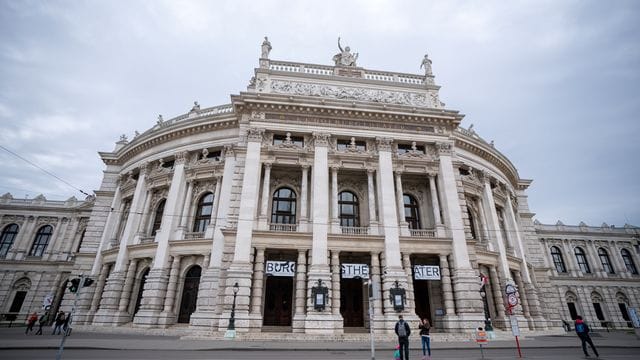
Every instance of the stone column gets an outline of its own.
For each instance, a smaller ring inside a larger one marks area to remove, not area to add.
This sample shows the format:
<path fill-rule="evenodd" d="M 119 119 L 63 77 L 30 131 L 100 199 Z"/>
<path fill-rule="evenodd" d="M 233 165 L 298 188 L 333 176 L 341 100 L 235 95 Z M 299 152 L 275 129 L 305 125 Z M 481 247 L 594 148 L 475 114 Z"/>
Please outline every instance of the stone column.
<path fill-rule="evenodd" d="M 128 246 L 133 244 L 133 240 L 140 222 L 144 204 L 146 191 L 146 178 L 148 170 L 148 164 L 145 163 L 140 166 L 139 174 L 129 212 L 122 237 L 120 243 L 116 263 L 114 267 L 114 272 L 120 272 L 125 270 L 125 265 L 128 261 Z"/>
<path fill-rule="evenodd" d="M 506 327 L 507 322 L 505 304 L 503 294 L 501 290 L 501 282 L 497 271 L 494 266 L 489 267 L 490 274 L 489 285 L 490 285 L 496 310 L 496 315 L 493 321 L 498 320 L 498 325 L 504 326 Z"/>
<path fill-rule="evenodd" d="M 453 143 L 449 142 L 437 143 L 439 155 L 439 162 L 438 187 L 442 192 L 441 203 L 443 211 L 446 215 L 447 225 L 451 231 L 453 268 L 453 289 L 455 293 L 456 308 L 460 321 L 457 325 L 467 328 L 475 328 L 473 321 L 484 321 L 483 304 L 478 289 L 478 279 L 477 272 L 471 268 L 462 217 L 462 210 L 460 200 L 461 195 L 458 191 L 458 184 L 454 170 L 452 156 Z"/>
<path fill-rule="evenodd" d="M 261 207 L 259 219 L 259 229 L 265 230 L 268 229 L 268 210 L 270 195 L 270 181 L 271 163 L 264 162 L 264 172 L 262 188 L 262 192 Z"/>
<path fill-rule="evenodd" d="M 519 296 L 520 304 L 522 311 L 523 315 L 527 321 L 530 330 L 534 330 L 535 328 L 531 315 L 529 307 L 528 297 L 527 290 L 524 283 L 520 271 L 514 271 L 516 284 L 517 284 Z"/>
<path fill-rule="evenodd" d="M 174 216 L 181 212 L 186 194 L 187 186 L 185 176 L 185 163 L 188 156 L 188 152 L 178 152 L 175 156 L 173 175 L 166 202 L 162 220 L 162 225 L 156 236 L 156 241 L 157 245 L 154 259 L 152 267 L 146 279 L 141 306 L 135 317 L 134 322 L 136 325 L 148 327 L 156 325 L 160 319 L 160 315 L 164 308 L 164 301 L 168 285 L 169 269 L 169 257 L 170 253 L 169 240 L 175 238 L 176 231 L 180 224 L 180 217 Z"/>
<path fill-rule="evenodd" d="M 376 214 L 376 208 L 375 189 L 374 185 L 373 176 L 376 170 L 370 167 L 367 171 L 368 197 L 369 224 L 369 233 L 372 235 L 378 235 L 380 232 L 378 226 L 379 226 Z"/>
<path fill-rule="evenodd" d="M 141 237 L 146 235 L 147 225 L 149 221 L 149 217 L 151 217 L 150 210 L 152 190 L 148 189 L 145 194 L 143 205 L 143 209 L 141 217 L 137 227 L 135 236 L 133 242 L 135 244 L 141 244 Z"/>
<path fill-rule="evenodd" d="M 224 151 L 224 166 L 217 209 L 217 219 L 213 231 L 210 255 L 210 259 L 206 268 L 203 267 L 203 272 L 200 281 L 196 311 L 191 315 L 190 322 L 191 326 L 200 328 L 206 330 L 219 328 L 219 321 L 222 310 L 222 305 L 220 301 L 220 278 L 223 252 L 224 254 L 225 237 L 221 230 L 227 227 L 227 220 L 232 194 L 232 189 L 234 182 L 234 175 L 236 167 L 236 161 L 234 149 L 232 145 L 226 145 Z M 205 235 L 207 239 L 210 236 Z"/>
<path fill-rule="evenodd" d="M 115 185 L 115 190 L 111 204 L 111 210 L 107 216 L 104 227 L 104 229 L 101 236 L 100 243 L 97 250 L 91 271 L 91 276 L 96 276 L 101 268 L 102 266 L 102 251 L 108 248 L 112 233 L 119 214 L 114 212 L 113 209 L 116 209 L 120 207 L 121 199 L 121 194 L 120 187 L 117 182 Z"/>
<path fill-rule="evenodd" d="M 182 202 L 182 206 L 179 215 L 179 225 L 175 233 L 175 239 L 181 240 L 185 239 L 185 233 L 187 232 L 194 231 L 193 226 L 190 222 L 190 212 L 193 193 L 194 184 L 195 180 L 186 180 L 187 188 L 184 198 Z"/>
<path fill-rule="evenodd" d="M 296 275 L 295 282 L 296 280 L 295 295 L 295 307 L 292 325 L 292 331 L 298 333 L 304 332 L 305 309 L 306 299 L 306 269 L 306 250 L 299 250 L 296 266 Z"/>
<path fill-rule="evenodd" d="M 332 233 L 341 233 L 339 216 L 340 218 L 338 199 L 338 166 L 332 166 L 331 169 L 331 217 Z"/>
<path fill-rule="evenodd" d="M 128 312 L 135 275 L 137 267 L 137 260 L 133 259 L 129 262 L 120 299 L 119 300 L 118 312 L 115 316 L 115 324 L 122 324 L 127 323 L 131 321 L 131 317 Z"/>
<path fill-rule="evenodd" d="M 401 171 L 395 171 L 396 193 L 396 197 L 398 220 L 398 224 L 400 231 L 400 235 L 405 236 L 411 236 L 408 228 L 408 224 L 405 219 L 404 204 L 404 194 L 403 190 L 401 177 L 402 173 Z"/>
<path fill-rule="evenodd" d="M 407 292 L 406 290 L 407 306 L 411 313 L 415 313 L 415 296 L 412 278 L 412 271 L 410 259 L 410 254 L 404 252 L 403 257 L 403 265 L 407 278 Z"/>
<path fill-rule="evenodd" d="M 489 251 L 494 251 L 493 242 L 492 244 L 488 229 L 488 225 L 481 199 L 476 197 L 476 207 L 478 208 L 478 212 L 480 216 L 481 225 L 481 229 L 482 233 L 482 242 L 487 244 Z"/>
<path fill-rule="evenodd" d="M 371 280 L 379 287 L 381 283 L 381 271 L 380 266 L 379 255 L 377 251 L 371 251 L 371 263 L 372 267 L 371 276 Z M 382 316 L 382 303 L 381 294 L 376 294 L 373 304 L 374 306 L 374 322 L 377 316 L 378 317 Z M 374 326 L 374 330 L 378 328 Z"/>
<path fill-rule="evenodd" d="M 435 226 L 438 232 L 438 236 L 442 236 L 445 234 L 440 234 L 440 229 L 442 229 L 442 222 L 440 212 L 440 208 L 435 180 L 435 174 L 428 173 L 429 181 L 429 186 L 432 204 L 433 213 Z"/>
<path fill-rule="evenodd" d="M 307 224 L 308 226 L 308 177 L 309 165 L 304 164 L 300 167 L 302 168 L 301 189 L 301 194 L 300 217 L 300 227 L 299 231 L 306 232 L 308 231 Z"/>
<path fill-rule="evenodd" d="M 333 249 L 331 252 L 332 284 L 332 294 L 331 309 L 334 316 L 341 316 L 340 312 L 341 302 L 340 276 L 341 272 L 339 256 L 339 251 Z"/>
<path fill-rule="evenodd" d="M 160 315 L 160 319 L 158 321 L 159 325 L 163 326 L 167 326 L 171 324 L 175 323 L 175 314 L 173 310 L 177 292 L 178 281 L 180 269 L 181 256 L 173 256 L 167 287 L 166 295 L 164 300 L 163 309 Z"/>
<path fill-rule="evenodd" d="M 97 280 L 96 287 L 95 291 L 92 297 L 88 317 L 86 320 L 87 323 L 91 323 L 94 315 L 98 309 L 98 305 L 100 304 L 100 300 L 102 296 L 102 293 L 104 289 L 106 279 L 109 272 L 110 264 L 103 264 Z"/>
<path fill-rule="evenodd" d="M 450 270 L 447 255 L 441 254 L 439 256 L 441 272 L 442 279 L 441 281 L 444 304 L 446 317 L 451 317 L 456 315 L 452 288 Z"/>
<path fill-rule="evenodd" d="M 507 259 L 507 251 L 505 247 L 505 241 L 502 237 L 502 232 L 501 232 L 497 213 L 489 176 L 485 173 L 483 177 L 484 181 L 483 196 L 482 203 L 484 207 L 484 211 L 488 218 L 488 228 L 493 229 L 492 233 L 492 237 L 499 253 L 498 262 L 498 268 L 501 280 L 502 280 L 501 287 L 502 289 L 508 283 L 512 281 Z"/>
<path fill-rule="evenodd" d="M 213 238 L 213 232 L 215 228 L 217 220 L 219 208 L 221 189 L 221 175 L 215 176 L 216 184 L 214 192 L 214 200 L 213 207 L 210 220 L 210 223 L 206 229 L 205 238 Z"/>
<path fill-rule="evenodd" d="M 253 281 L 251 301 L 251 317 L 261 321 L 262 318 L 262 299 L 264 284 L 265 253 L 265 249 L 261 247 L 257 247 L 253 271 Z"/>

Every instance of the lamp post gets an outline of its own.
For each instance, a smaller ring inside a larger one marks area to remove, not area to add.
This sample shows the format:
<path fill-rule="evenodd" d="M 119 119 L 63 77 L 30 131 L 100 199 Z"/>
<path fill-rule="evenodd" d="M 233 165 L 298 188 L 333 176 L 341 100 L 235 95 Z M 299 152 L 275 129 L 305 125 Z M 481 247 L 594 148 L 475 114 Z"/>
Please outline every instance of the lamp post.
<path fill-rule="evenodd" d="M 234 331 L 235 333 L 235 317 L 236 297 L 239 290 L 239 286 L 237 282 L 233 285 L 233 299 L 232 308 L 231 312 L 228 326 L 227 331 Z"/>
<path fill-rule="evenodd" d="M 487 296 L 485 288 L 486 284 L 483 284 L 480 289 L 480 295 L 482 299 L 483 303 L 485 322 L 484 320 L 485 326 L 485 331 L 493 331 L 493 329 L 489 314 L 487 299 L 486 295 Z"/>

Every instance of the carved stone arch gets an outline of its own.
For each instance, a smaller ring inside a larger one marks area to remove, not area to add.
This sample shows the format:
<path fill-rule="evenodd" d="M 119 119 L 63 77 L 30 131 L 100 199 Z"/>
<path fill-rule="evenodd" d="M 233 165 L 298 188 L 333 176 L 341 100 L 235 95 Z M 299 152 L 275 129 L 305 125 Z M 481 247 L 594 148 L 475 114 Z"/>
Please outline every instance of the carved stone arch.
<path fill-rule="evenodd" d="M 211 193 L 215 195 L 215 180 L 207 180 L 205 181 L 199 181 L 195 182 L 193 186 L 192 197 L 192 204 L 196 204 L 200 200 L 202 196 L 207 193 Z"/>
<path fill-rule="evenodd" d="M 361 189 L 358 189 L 351 186 L 353 184 L 346 184 L 346 185 L 338 187 L 338 194 L 339 194 L 346 191 L 355 194 L 358 199 L 358 205 L 361 206 L 365 198 L 364 193 Z"/>
<path fill-rule="evenodd" d="M 28 291 L 31 287 L 32 283 L 30 279 L 29 278 L 25 276 L 26 277 L 22 277 L 15 281 L 14 282 L 12 286 L 12 289 L 16 291 Z"/>
<path fill-rule="evenodd" d="M 618 289 L 617 293 L 615 294 L 615 298 L 618 304 L 619 303 L 624 303 L 628 305 L 630 304 L 629 301 L 629 299 L 623 291 L 624 290 Z"/>
<path fill-rule="evenodd" d="M 566 290 L 565 295 L 565 301 L 568 302 L 578 303 L 578 299 L 577 292 L 572 291 L 575 290 L 570 288 Z"/>
<path fill-rule="evenodd" d="M 604 301 L 604 299 L 600 292 L 598 290 L 594 289 L 591 293 L 590 297 L 593 304 L 594 303 L 603 303 Z"/>

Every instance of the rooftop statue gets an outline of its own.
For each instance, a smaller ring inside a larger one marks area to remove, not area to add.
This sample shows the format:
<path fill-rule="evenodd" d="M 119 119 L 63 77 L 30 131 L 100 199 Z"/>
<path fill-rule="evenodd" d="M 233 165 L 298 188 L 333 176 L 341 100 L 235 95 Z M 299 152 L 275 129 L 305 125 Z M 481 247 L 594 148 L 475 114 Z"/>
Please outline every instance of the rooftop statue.
<path fill-rule="evenodd" d="M 264 40 L 261 46 L 261 58 L 268 59 L 270 51 L 271 51 L 272 47 L 269 41 L 267 35 L 266 37 L 265 35 Z"/>
<path fill-rule="evenodd" d="M 340 44 L 340 36 L 338 39 L 338 46 L 340 53 L 334 55 L 333 60 L 336 66 L 357 66 L 356 61 L 358 57 L 358 53 L 352 54 L 348 45 L 343 49 Z"/>
<path fill-rule="evenodd" d="M 420 68 L 424 67 L 425 69 L 425 75 L 428 76 L 433 75 L 432 72 L 432 61 L 428 58 L 428 54 L 425 54 L 421 64 Z"/>

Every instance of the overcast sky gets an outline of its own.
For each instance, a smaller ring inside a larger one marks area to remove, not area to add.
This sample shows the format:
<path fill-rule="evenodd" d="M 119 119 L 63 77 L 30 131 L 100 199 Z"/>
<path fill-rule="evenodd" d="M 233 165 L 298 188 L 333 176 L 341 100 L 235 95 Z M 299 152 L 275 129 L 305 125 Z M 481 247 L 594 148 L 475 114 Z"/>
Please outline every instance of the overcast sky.
<path fill-rule="evenodd" d="M 511 160 L 522 178 L 534 179 L 528 192 L 531 209 L 542 223 L 578 224 L 581 220 L 590 225 L 640 223 L 640 121 L 640 1 L 315 1 L 26 1 L 0 0 L 0 144 L 88 192 L 99 188 L 104 167 L 96 151 L 111 151 L 120 134 L 140 133 L 154 125 L 159 113 L 167 119 L 187 112 L 197 99 L 203 108 L 230 102 L 230 95 L 244 91 L 258 61 L 263 36 L 268 35 L 273 47 L 270 58 L 331 65 L 338 35 L 359 55 L 358 65 L 372 69 L 417 73 L 424 53 L 429 53 L 446 108 L 459 110 L 466 115 L 461 126 L 473 124 L 476 131 Z M 11 192 L 15 198 L 34 197 L 42 192 L 48 199 L 84 198 L 82 194 L 0 149 L 0 193 Z"/>

